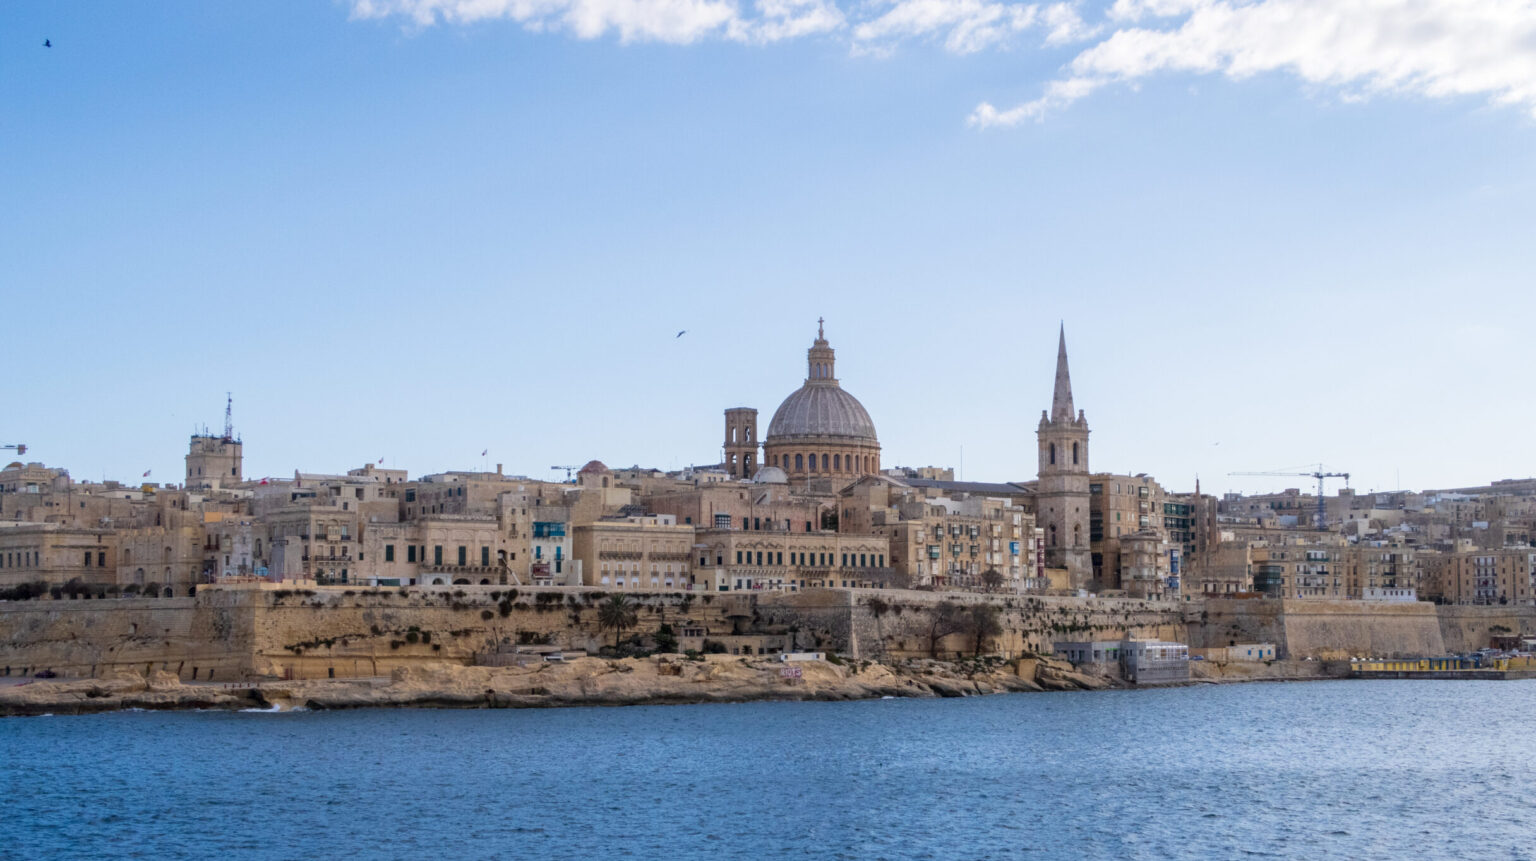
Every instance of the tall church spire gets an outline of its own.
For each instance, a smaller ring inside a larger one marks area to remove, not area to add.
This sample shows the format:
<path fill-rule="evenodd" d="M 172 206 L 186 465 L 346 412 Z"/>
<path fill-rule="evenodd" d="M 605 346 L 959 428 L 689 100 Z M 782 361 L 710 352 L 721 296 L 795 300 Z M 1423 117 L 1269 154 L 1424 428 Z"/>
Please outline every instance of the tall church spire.
<path fill-rule="evenodd" d="M 1056 372 L 1052 404 L 1051 417 L 1052 421 L 1073 421 L 1076 416 L 1073 401 L 1064 332 L 1064 321 L 1060 331 Z"/>

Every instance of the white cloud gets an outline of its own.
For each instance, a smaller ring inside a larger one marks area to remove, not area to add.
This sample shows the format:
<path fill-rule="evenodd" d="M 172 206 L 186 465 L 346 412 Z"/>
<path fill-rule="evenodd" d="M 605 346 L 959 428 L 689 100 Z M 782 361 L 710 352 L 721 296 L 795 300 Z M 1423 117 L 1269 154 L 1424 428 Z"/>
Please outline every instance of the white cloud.
<path fill-rule="evenodd" d="M 755 7 L 758 13 L 755 19 L 735 19 L 728 31 L 728 37 L 741 41 L 766 43 L 841 30 L 845 22 L 843 12 L 830 0 L 757 0 Z"/>
<path fill-rule="evenodd" d="M 460 24 L 496 19 L 515 20 L 531 30 L 563 30 L 583 39 L 599 38 L 613 31 L 621 41 L 654 41 L 687 44 L 713 34 L 724 33 L 737 17 L 737 6 L 728 0 L 353 0 L 352 14 L 356 18 L 405 17 L 422 28 L 441 21 Z"/>
<path fill-rule="evenodd" d="M 1045 7 L 1041 14 L 1045 25 L 1050 29 L 1044 42 L 1048 45 L 1060 45 L 1084 40 L 1096 34 L 1099 28 L 1090 26 L 1082 19 L 1077 2 L 1058 2 Z"/>
<path fill-rule="evenodd" d="M 615 32 L 622 41 L 658 41 L 685 44 L 711 37 L 750 43 L 768 43 L 840 31 L 848 28 L 850 16 L 857 19 L 850 36 L 854 53 L 886 53 L 902 41 L 937 39 L 951 52 L 965 54 L 999 46 L 1035 25 L 1049 30 L 1045 40 L 1052 44 L 1079 38 L 1090 31 L 1078 13 L 1076 1 L 1045 5 L 997 0 L 874 0 L 850 5 L 851 13 L 832 0 L 709 0 L 352 0 L 352 16 L 361 19 L 403 18 L 420 28 L 442 23 L 465 24 L 498 19 L 514 21 L 533 31 L 563 31 L 587 40 Z"/>
<path fill-rule="evenodd" d="M 859 24 L 852 30 L 855 46 L 868 50 L 886 48 L 901 41 L 942 37 L 945 49 L 962 54 L 976 52 L 999 44 L 1035 24 L 1039 17 L 1039 8 L 1032 4 L 1014 4 L 981 0 L 895 0 L 880 5 L 886 11 Z"/>
<path fill-rule="evenodd" d="M 712 39 L 762 44 L 837 33 L 854 53 L 888 54 L 907 42 L 934 43 L 957 55 L 1009 48 L 1027 41 L 1047 49 L 1088 41 L 1092 43 L 1068 62 L 1060 79 L 1047 82 L 1037 98 L 1003 110 L 983 101 L 967 121 L 980 129 L 1040 120 L 1110 84 L 1131 84 L 1162 73 L 1219 74 L 1235 80 L 1268 73 L 1288 74 L 1349 104 L 1385 94 L 1430 98 L 1471 97 L 1525 110 L 1536 118 L 1536 0 L 1098 0 L 1092 21 L 1083 17 L 1084 0 L 1017 2 L 1010 0 L 349 0 L 354 18 L 400 18 L 417 27 L 509 19 L 532 31 L 563 32 L 585 40 L 613 35 L 621 41 L 654 41 L 683 44 Z"/>
<path fill-rule="evenodd" d="M 980 127 L 1016 125 L 1064 107 L 1109 83 L 1131 82 L 1163 72 L 1220 73 L 1237 80 L 1272 71 L 1291 74 L 1312 85 L 1331 88 L 1346 102 L 1383 94 L 1441 98 L 1461 96 L 1481 97 L 1495 104 L 1517 106 L 1536 116 L 1536 0 L 1116 0 L 1106 17 L 1119 21 L 1180 18 L 1171 28 L 1123 27 L 1081 53 L 1067 65 L 1067 76 L 1048 85 L 1042 97 L 1004 111 L 982 102 L 970 116 L 970 124 Z"/>

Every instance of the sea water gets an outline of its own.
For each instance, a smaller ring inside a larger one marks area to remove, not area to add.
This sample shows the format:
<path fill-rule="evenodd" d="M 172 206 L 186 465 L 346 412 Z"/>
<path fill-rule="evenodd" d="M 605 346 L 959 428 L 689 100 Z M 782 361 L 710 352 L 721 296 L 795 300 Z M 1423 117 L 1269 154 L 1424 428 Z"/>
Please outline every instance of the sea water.
<path fill-rule="evenodd" d="M 688 859 L 1291 858 L 1536 858 L 1536 682 L 1350 681 L 994 696 L 963 699 L 476 711 L 383 710 L 268 713 L 134 713 L 0 720 L 0 858 L 373 858 Z"/>

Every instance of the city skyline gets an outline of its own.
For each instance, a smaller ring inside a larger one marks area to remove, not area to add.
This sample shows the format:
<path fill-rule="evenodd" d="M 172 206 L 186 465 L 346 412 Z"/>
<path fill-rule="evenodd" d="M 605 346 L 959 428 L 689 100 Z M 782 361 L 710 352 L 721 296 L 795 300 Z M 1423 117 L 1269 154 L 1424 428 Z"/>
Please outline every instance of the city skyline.
<path fill-rule="evenodd" d="M 0 112 L 18 133 L 0 138 L 0 271 L 20 367 L 7 381 L 17 402 L 0 439 L 85 479 L 175 478 L 187 433 L 219 424 L 224 392 L 233 391 L 253 475 L 335 470 L 380 457 L 420 472 L 480 466 L 479 451 L 539 479 L 548 465 L 599 459 L 673 469 L 719 456 L 719 410 L 739 404 L 769 410 L 800 380 L 799 357 L 821 315 L 842 359 L 841 375 L 878 421 L 888 464 L 955 466 L 974 479 L 1023 480 L 1035 474 L 1027 439 L 1048 399 L 1056 326 L 1066 320 L 1078 400 L 1094 425 L 1094 470 L 1150 473 L 1172 487 L 1258 491 L 1295 484 L 1226 476 L 1318 462 L 1352 474 L 1358 490 L 1458 486 L 1535 473 L 1523 452 L 1536 405 L 1509 393 L 1526 361 L 1514 322 L 1536 309 L 1526 285 L 1536 169 L 1528 104 L 1510 91 L 1457 86 L 1480 63 L 1520 62 L 1499 41 L 1478 61 L 1448 50 L 1445 75 L 1393 88 L 1374 74 L 1330 84 L 1279 67 L 1244 76 L 1227 64 L 1135 74 L 1028 122 L 982 129 L 965 121 L 983 101 L 1003 112 L 1033 101 L 1134 29 L 1189 34 L 1196 13 L 1114 25 L 1107 3 L 1075 7 L 1091 36 L 1052 38 L 1042 7 L 979 4 L 1015 14 L 1018 29 L 934 28 L 886 40 L 888 50 L 853 52 L 854 13 L 825 34 L 746 45 L 731 40 L 727 17 L 683 40 L 553 25 L 536 34 L 515 19 L 411 18 L 412 4 L 296 4 L 215 11 L 184 3 L 146 9 L 16 3 L 1 11 Z M 1526 13 L 1511 6 L 1505 32 L 1525 33 Z M 950 33 L 990 33 L 977 51 Z"/>
<path fill-rule="evenodd" d="M 592 460 L 604 460 L 601 454 L 575 458 L 573 462 L 548 467 L 549 475 L 543 469 L 525 466 L 514 460 L 505 460 L 503 450 L 488 445 L 468 463 L 443 461 L 446 465 L 424 467 L 399 461 L 386 453 L 375 459 L 355 457 L 346 463 L 312 468 L 301 466 L 273 471 L 246 470 L 246 481 L 259 481 L 265 478 L 281 479 L 299 473 L 339 475 L 363 465 L 373 464 L 388 469 L 405 469 L 413 476 L 453 472 L 489 472 L 502 468 L 508 475 L 522 475 L 539 481 L 553 481 Z M 1293 487 L 1310 494 L 1313 485 L 1306 473 L 1320 466 L 1332 470 L 1328 464 L 1297 464 L 1256 470 L 1288 474 L 1263 477 L 1254 475 L 1217 477 L 1233 482 L 1248 483 L 1238 493 L 1259 494 Z M 1330 478 L 1327 487 L 1329 495 L 1336 495 L 1341 487 L 1370 491 L 1444 489 L 1482 485 L 1498 480 L 1526 476 L 1502 475 L 1485 479 L 1431 487 L 1361 488 L 1358 482 L 1342 483 L 1336 478 Z M 955 470 L 957 479 L 965 480 L 962 443 L 961 459 L 953 464 L 924 458 L 900 460 L 884 457 L 881 468 L 936 466 Z M 148 483 L 174 485 L 181 474 L 181 456 L 173 466 L 149 466 L 141 478 Z M 1091 464 L 1093 473 L 1147 474 L 1183 491 L 1193 490 L 1150 470 L 1124 469 L 1096 462 Z M 218 437 L 225 431 L 217 422 L 201 422 L 192 429 L 190 436 Z M 615 462 L 607 464 L 613 468 L 639 467 L 674 471 L 682 467 L 660 465 L 655 461 Z M 971 480 L 1017 482 L 1031 481 L 1035 475 L 1032 467 L 1030 475 L 971 476 Z M 99 479 L 71 472 L 77 481 L 116 480 L 131 485 L 138 483 L 129 476 L 102 475 Z M 750 406 L 759 411 L 762 425 L 765 429 L 776 404 L 770 403 L 766 406 L 739 404 L 731 406 Z M 690 460 L 685 466 L 703 468 L 720 466 L 725 452 L 720 448 L 721 459 Z M 235 438 L 244 441 L 245 435 L 237 418 L 230 418 Z M 246 450 L 258 456 L 246 462 L 261 463 L 261 445 Z M 30 444 L 23 461 L 37 461 L 35 449 Z M 1219 495 L 1225 491 L 1214 489 L 1211 483 L 1202 480 L 1204 491 Z M 233 393 L 226 393 L 226 408 L 233 417 Z M 69 470 L 69 463 L 48 461 L 47 466 Z M 1022 453 L 1033 457 L 1033 448 L 1025 448 Z M 1262 490 L 1251 487 L 1256 483 L 1262 485 Z"/>

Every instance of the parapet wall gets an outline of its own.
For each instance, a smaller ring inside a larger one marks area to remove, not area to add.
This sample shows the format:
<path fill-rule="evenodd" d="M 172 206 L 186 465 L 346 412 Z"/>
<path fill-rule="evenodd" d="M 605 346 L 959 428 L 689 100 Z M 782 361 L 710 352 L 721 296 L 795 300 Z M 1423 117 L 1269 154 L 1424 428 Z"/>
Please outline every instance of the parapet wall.
<path fill-rule="evenodd" d="M 107 676 L 117 670 L 147 671 L 160 668 L 190 679 L 233 681 L 239 678 L 248 663 L 254 616 L 248 604 L 211 595 L 194 598 L 77 600 L 0 602 L 0 663 L 9 676 L 30 675 L 43 669 L 80 677 Z"/>
<path fill-rule="evenodd" d="M 107 676 L 118 670 L 167 670 L 185 680 L 223 682 L 265 677 L 305 678 L 382 676 L 399 667 L 430 662 L 470 663 L 477 655 L 515 643 L 535 643 L 594 652 L 615 637 L 599 623 L 597 607 L 607 596 L 601 591 L 575 588 L 520 589 L 477 586 L 398 589 L 279 589 L 247 586 L 200 589 L 196 597 L 163 599 L 45 600 L 0 603 L 0 666 L 14 677 L 48 669 L 73 677 Z M 813 590 L 799 593 L 629 592 L 638 620 L 623 636 L 653 634 L 665 623 L 681 635 L 684 624 L 719 639 L 738 633 L 788 634 L 797 648 L 829 650 L 872 661 L 971 654 L 975 638 L 961 626 L 932 638 L 935 613 L 942 604 L 995 606 L 1001 629 L 984 644 L 984 651 L 1009 657 L 1050 653 L 1060 641 L 1116 640 L 1126 636 L 1184 641 L 1197 648 L 1272 641 L 1281 659 L 1427 656 L 1485 648 L 1494 634 L 1536 634 L 1536 607 L 1438 607 L 1425 603 L 1252 599 L 1211 599 L 1181 604 L 1112 598 L 1069 598 L 889 590 Z"/>
<path fill-rule="evenodd" d="M 1199 624 L 1191 626 L 1191 648 L 1223 647 L 1234 643 L 1275 642 L 1278 657 L 1285 659 L 1341 660 L 1351 657 L 1411 657 L 1444 654 L 1446 650 L 1435 605 L 1421 602 L 1383 602 L 1277 599 L 1205 599 Z"/>
<path fill-rule="evenodd" d="M 523 641 L 594 652 L 615 633 L 600 626 L 596 606 L 606 596 L 593 590 L 564 588 L 511 590 L 497 587 L 466 586 L 436 589 L 293 589 L 204 587 L 191 598 L 0 602 L 0 663 L 17 676 L 47 669 L 73 677 L 105 677 L 118 670 L 166 670 L 185 680 L 225 682 L 261 677 L 314 678 L 388 675 L 395 667 L 442 661 L 468 664 L 476 654 Z M 622 635 L 653 634 L 665 622 L 677 628 L 685 620 L 712 635 L 728 634 L 751 615 L 750 601 L 726 595 L 675 593 L 629 593 L 636 610 L 636 624 Z"/>
<path fill-rule="evenodd" d="M 764 623 L 797 630 L 802 647 L 826 647 L 863 659 L 892 660 L 937 655 L 944 658 L 973 653 L 975 636 L 963 630 L 941 636 L 931 643 L 936 607 L 947 602 L 965 608 L 984 603 L 998 608 L 1001 632 L 990 639 L 983 650 L 1010 658 L 1024 653 L 1049 654 L 1058 641 L 1117 640 L 1125 636 L 1183 641 L 1186 635 L 1182 608 L 1179 604 L 1132 599 L 1040 597 L 1002 594 L 942 593 L 912 590 L 815 590 L 806 592 L 763 595 L 758 599 L 758 615 Z"/>
<path fill-rule="evenodd" d="M 1444 605 L 1437 608 L 1442 636 L 1448 650 L 1455 653 L 1464 653 L 1488 647 L 1493 636 L 1523 635 L 1536 637 L 1536 607 Z"/>

